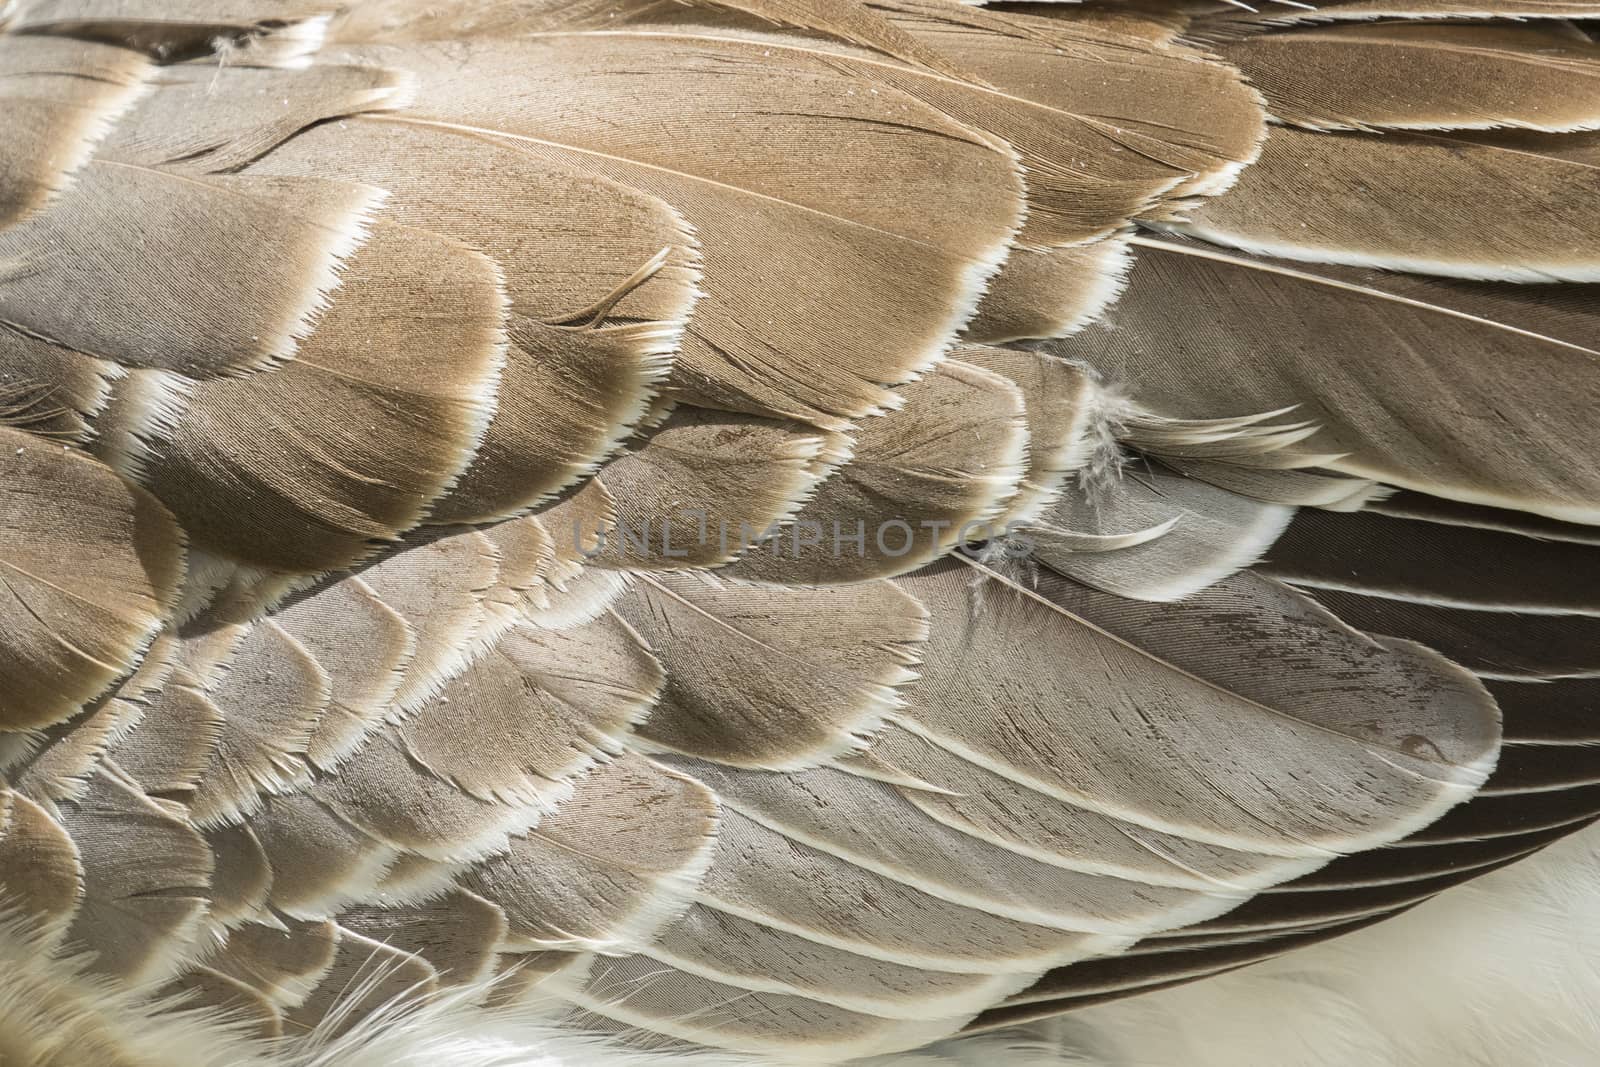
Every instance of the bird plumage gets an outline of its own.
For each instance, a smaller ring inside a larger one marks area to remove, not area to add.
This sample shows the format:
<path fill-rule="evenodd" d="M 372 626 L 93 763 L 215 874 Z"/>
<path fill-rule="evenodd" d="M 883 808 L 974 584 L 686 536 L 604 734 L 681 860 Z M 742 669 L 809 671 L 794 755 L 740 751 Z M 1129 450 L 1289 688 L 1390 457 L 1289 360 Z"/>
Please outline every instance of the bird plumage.
<path fill-rule="evenodd" d="M 1588 683 L 1595 673 L 1596 301 L 1593 4 L 1331 1 L 1313 9 L 1215 4 L 962 6 L 942 0 L 512 0 L 506 3 L 11 0 L 0 25 L 0 779 L 0 949 L 51 956 L 23 973 L 50 1018 L 88 1018 L 80 1049 L 140 1063 L 132 995 L 178 995 L 267 1036 L 370 1034 L 432 1004 L 481 1000 L 601 1041 L 826 1062 L 910 1048 L 1212 974 L 1361 927 L 1540 848 L 1600 814 Z"/>

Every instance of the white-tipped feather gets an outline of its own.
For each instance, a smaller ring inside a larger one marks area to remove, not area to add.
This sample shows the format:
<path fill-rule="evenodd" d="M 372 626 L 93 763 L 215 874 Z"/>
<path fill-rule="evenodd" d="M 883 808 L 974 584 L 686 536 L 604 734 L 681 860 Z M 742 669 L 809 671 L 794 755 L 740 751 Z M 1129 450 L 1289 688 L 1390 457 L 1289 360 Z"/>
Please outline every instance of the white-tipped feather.
<path fill-rule="evenodd" d="M 141 568 L 184 572 L 146 597 L 137 648 L 116 647 L 108 685 L 161 641 L 176 665 L 106 717 L 74 691 L 45 727 L 0 734 L 0 849 L 58 836 L 52 916 L 135 988 L 115 991 L 0 914 L 0 1060 L 210 1067 L 756 1067 L 886 1054 L 1091 994 L 1199 975 L 1235 939 L 1299 933 L 1420 901 L 1431 887 L 1404 873 L 1456 850 L 1418 833 L 1460 802 L 1600 783 L 1600 774 L 1534 775 L 1524 748 L 1495 781 L 1501 715 L 1477 678 L 1418 645 L 1349 627 L 1259 562 L 1301 506 L 1353 512 L 1398 485 L 1576 519 L 1595 517 L 1574 419 L 1596 358 L 1576 298 L 1430 297 L 1462 288 L 1270 262 L 1132 229 L 1170 229 L 1289 257 L 1520 281 L 1600 280 L 1583 241 L 1588 141 L 1514 150 L 1487 138 L 1266 128 L 1265 100 L 1224 57 L 1320 12 L 1105 9 L 1039 5 L 980 11 L 937 0 L 606 0 L 602 3 L 362 0 L 348 11 L 234 0 L 0 0 L 0 41 L 122 40 L 136 71 L 22 185 L 60 169 L 40 212 L 0 236 L 0 406 L 42 384 L 68 401 L 48 430 L 102 457 L 108 493 L 140 480 L 173 563 L 135 535 Z M 1173 1036 L 1123 1032 L 1079 1049 L 1054 1040 L 971 1036 L 873 1067 L 1024 1067 L 1162 1060 Z M 708 504 L 794 535 L 793 562 L 759 545 L 684 556 L 622 535 Z M 1465 323 L 1536 368 L 1572 355 L 1568 406 L 1475 351 L 1467 372 L 1419 351 Z M 139 997 L 185 969 L 193 993 L 234 993 L 278 1044 L 244 1044 L 214 1007 L 183 1014 Z M 798 529 L 835 514 L 877 522 L 877 556 L 802 555 Z M 66 552 L 0 553 L 0 607 L 71 648 L 5 576 L 95 551 L 62 532 Z M 139 99 L 149 56 L 167 64 L 161 87 L 207 96 L 191 130 Z M 1354 620 L 1375 577 L 1347 579 L 1310 547 L 1301 570 Z M 1491 148 L 1509 219 L 1449 211 Z M 1327 0 L 1332 14 L 1428 15 L 1448 0 Z M 933 532 L 900 567 L 882 536 L 907 518 Z M 1545 15 L 1589 0 L 1495 0 L 1496 15 Z M 180 268 L 141 284 L 142 255 Z M 1586 741 L 1548 723 L 1565 759 Z"/>

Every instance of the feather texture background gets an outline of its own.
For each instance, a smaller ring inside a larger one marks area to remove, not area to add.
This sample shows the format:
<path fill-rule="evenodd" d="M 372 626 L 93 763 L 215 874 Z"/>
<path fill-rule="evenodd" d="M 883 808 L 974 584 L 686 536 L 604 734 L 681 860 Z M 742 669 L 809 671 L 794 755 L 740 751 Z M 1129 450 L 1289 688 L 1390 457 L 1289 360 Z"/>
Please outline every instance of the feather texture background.
<path fill-rule="evenodd" d="M 1465 1063 L 1514 1066 L 1588 1064 L 1600 1033 L 1592 1008 L 1596 998 L 1593 933 L 1600 910 L 1600 835 L 1589 829 L 1523 862 L 1460 887 L 1376 927 L 1206 981 L 1095 1007 L 1023 1028 L 971 1036 L 872 1061 L 874 1067 L 965 1067 L 984 1063 L 1007 1067 L 1176 1067 L 1269 1062 L 1291 1067 L 1376 1064 L 1428 1067 Z M 349 1034 L 313 1053 L 274 1053 L 188 1017 L 151 1013 L 143 1003 L 118 1000 L 103 987 L 52 976 L 62 1000 L 43 1011 L 27 983 L 42 978 L 40 970 L 12 969 L 0 981 L 0 1014 L 6 1035 L 51 1034 L 52 1051 L 19 1064 L 82 1063 L 101 1031 L 112 1034 L 126 1057 L 95 1062 L 255 1067 L 632 1067 L 730 1067 L 761 1062 L 749 1056 L 714 1052 L 652 1052 L 625 1049 L 551 1024 L 536 1013 L 489 1013 L 458 993 L 445 995 L 392 1027 Z M 48 967 L 37 953 L 18 952 L 16 928 L 6 926 L 8 958 Z M 77 1041 L 60 1042 L 64 1019 L 95 1023 L 74 1030 Z"/>
<path fill-rule="evenodd" d="M 1052 1017 L 1198 979 L 1370 926 L 1574 833 L 1595 817 L 1596 479 L 1594 52 L 1582 5 L 1329 2 L 1322 8 L 965 6 L 941 0 L 552 0 L 240 4 L 11 0 L 0 11 L 0 121 L 11 147 L 0 187 L 0 900 L 15 910 L 0 952 L 25 955 L 17 1010 L 70 1012 L 93 995 L 83 1041 L 137 1045 L 134 995 L 187 996 L 259 1042 L 232 1055 L 314 1058 L 344 1034 L 368 1057 L 413 1027 L 497 1021 L 536 1041 L 828 1064 Z M 1012 1040 L 977 1036 L 941 1055 L 968 1057 Z M 178 1041 L 217 1040 L 201 1018 Z"/>

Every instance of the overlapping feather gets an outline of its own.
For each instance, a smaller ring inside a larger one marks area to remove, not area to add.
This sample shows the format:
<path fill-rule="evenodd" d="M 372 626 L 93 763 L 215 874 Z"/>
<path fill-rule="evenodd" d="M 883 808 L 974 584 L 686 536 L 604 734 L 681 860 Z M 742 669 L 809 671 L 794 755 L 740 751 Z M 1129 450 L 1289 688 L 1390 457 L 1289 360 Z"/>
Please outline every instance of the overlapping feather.
<path fill-rule="evenodd" d="M 1556 23 L 1506 26 L 1491 16 L 1580 17 L 1583 4 L 1331 4 L 1315 14 L 972 9 L 936 0 L 565 3 L 153 4 L 29 0 L 8 8 L 0 62 L 18 152 L 0 170 L 0 445 L 0 571 L 11 608 L 0 646 L 0 890 L 47 931 L 97 949 L 95 968 L 240 1009 L 263 1035 L 348 1024 L 395 999 L 513 969 L 504 998 L 559 996 L 601 1030 L 818 1061 L 907 1047 L 956 1031 L 1205 973 L 1378 916 L 1544 843 L 1571 823 L 1539 797 L 1600 782 L 1582 757 L 1596 611 L 1581 581 L 1600 485 L 1585 426 L 1597 398 L 1588 288 L 1430 280 L 1351 269 L 1372 266 L 1501 281 L 1593 280 L 1593 142 L 1592 44 Z M 1438 70 L 1405 94 L 1350 71 L 1372 63 Z M 1510 103 L 1481 94 L 1484 69 L 1516 84 Z"/>

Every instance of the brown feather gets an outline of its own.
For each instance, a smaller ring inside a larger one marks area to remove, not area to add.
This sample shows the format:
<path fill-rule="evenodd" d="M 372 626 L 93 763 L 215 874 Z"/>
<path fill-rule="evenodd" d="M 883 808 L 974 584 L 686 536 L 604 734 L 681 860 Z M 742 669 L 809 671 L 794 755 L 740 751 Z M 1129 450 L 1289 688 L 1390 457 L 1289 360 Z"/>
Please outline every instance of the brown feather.
<path fill-rule="evenodd" d="M 812 497 L 768 543 L 756 545 L 725 572 L 732 577 L 791 585 L 844 584 L 905 573 L 939 557 L 960 543 L 986 540 L 999 534 L 998 520 L 1026 474 L 1029 437 L 1022 392 L 1008 379 L 991 371 L 952 360 L 901 390 L 902 407 L 861 421 L 848 460 L 822 482 Z"/>
<path fill-rule="evenodd" d="M 642 576 L 616 609 L 644 638 L 667 672 L 660 702 L 640 731 L 643 738 L 671 749 L 736 765 L 781 768 L 813 765 L 856 746 L 897 703 L 895 688 L 910 680 L 925 626 L 921 605 L 883 581 L 820 589 L 751 586 L 702 574 Z"/>
<path fill-rule="evenodd" d="M 0 96 L 4 137 L 9 149 L 0 165 L 0 228 L 12 225 L 32 214 L 61 192 L 139 92 L 154 68 L 143 55 L 123 48 L 71 41 L 8 36 L 0 39 Z"/>
<path fill-rule="evenodd" d="M 292 356 L 337 283 L 337 269 L 360 242 L 365 222 L 382 195 L 373 188 L 316 180 L 184 174 L 106 158 L 88 163 L 50 209 L 0 232 L 0 316 L 5 329 L 41 338 L 66 350 L 136 368 L 154 368 L 204 378 L 263 367 Z M 164 263 L 159 285 L 144 266 L 152 261 Z"/>
<path fill-rule="evenodd" d="M 694 228 L 703 250 L 705 296 L 686 337 L 673 377 L 680 394 L 708 405 L 810 421 L 833 429 L 889 400 L 883 384 L 901 382 L 930 365 L 970 315 L 982 284 L 999 264 L 1021 213 L 1020 189 L 1011 159 L 995 143 L 897 91 L 854 76 L 817 56 L 772 52 L 736 41 L 616 41 L 604 35 L 462 40 L 470 60 L 434 45 L 354 50 L 371 61 L 405 65 L 419 76 L 416 102 L 406 119 L 474 131 L 541 161 L 615 179 L 670 202 Z M 789 113 L 788 132 L 833 160 L 826 172 L 800 164 L 782 137 L 751 136 L 770 123 L 774 106 Z M 786 291 L 776 299 L 771 279 L 782 276 Z M 882 179 L 893 174 L 893 196 Z"/>
<path fill-rule="evenodd" d="M 1514 127 L 1551 131 L 1591 129 L 1600 124 L 1600 45 L 1564 37 L 1547 25 L 1437 25 L 1417 23 L 1343 24 L 1330 27 L 1250 37 L 1218 47 L 1219 54 L 1235 65 L 1266 95 L 1271 113 L 1283 121 L 1316 129 L 1446 129 Z"/>
<path fill-rule="evenodd" d="M 134 665 L 175 603 L 184 562 L 183 536 L 167 509 L 146 491 L 128 483 L 84 452 L 0 425 L 0 686 L 0 729 L 35 730 L 71 716 Z"/>
<path fill-rule="evenodd" d="M 638 423 L 669 369 L 669 358 L 697 295 L 695 242 L 682 218 L 663 202 L 610 181 L 557 166 L 467 132 L 382 121 L 350 121 L 312 129 L 255 164 L 251 172 L 329 176 L 381 186 L 391 193 L 385 215 L 397 222 L 442 234 L 492 258 L 504 276 L 509 307 L 507 360 L 500 379 L 499 402 L 469 467 L 431 511 L 435 521 L 473 521 L 531 505 L 586 473 Z M 641 283 L 636 273 L 656 263 Z"/>
<path fill-rule="evenodd" d="M 184 819 L 169 812 L 116 775 L 113 768 L 100 767 L 82 799 L 62 809 L 61 827 L 70 835 L 82 861 L 84 893 L 68 934 L 69 940 L 95 947 L 94 971 L 134 982 L 160 977 L 174 972 L 198 936 L 207 911 L 214 860 L 206 842 Z"/>
<path fill-rule="evenodd" d="M 248 564 L 285 571 L 320 571 L 347 565 L 421 521 L 426 509 L 467 467 L 491 411 L 504 354 L 505 295 L 498 270 L 488 258 L 434 235 L 383 223 L 352 258 L 331 306 L 292 360 L 264 374 L 196 383 L 169 438 L 154 443 L 146 482 L 176 510 L 199 544 Z M 451 352 L 446 374 L 438 354 Z"/>
<path fill-rule="evenodd" d="M 1591 412 L 1600 401 L 1600 352 L 1593 344 L 1600 312 L 1592 290 L 1549 286 L 1492 286 L 1275 261 L 1166 238 L 1135 238 L 1140 254 L 1126 295 L 1106 322 L 1051 346 L 1051 350 L 1133 384 L 1138 404 L 1167 416 L 1188 418 L 1245 415 L 1298 405 L 1294 414 L 1321 429 L 1307 447 L 1341 456 L 1322 464 L 1337 471 L 1451 498 L 1578 521 L 1600 517 L 1600 459 L 1585 452 Z"/>
<path fill-rule="evenodd" d="M 1597 225 L 1589 207 L 1600 188 L 1600 170 L 1570 160 L 1502 148 L 1489 140 L 1466 139 L 1446 133 L 1319 133 L 1278 126 L 1269 137 L 1260 158 L 1226 194 L 1192 211 L 1181 229 L 1209 241 L 1291 259 L 1410 271 L 1466 278 L 1537 282 L 1600 282 L 1600 257 L 1595 254 Z M 1509 187 L 1519 191 L 1513 199 L 1501 195 Z"/>
<path fill-rule="evenodd" d="M 17 909 L 44 931 L 51 942 L 59 941 L 77 914 L 84 894 L 84 873 L 78 849 L 70 833 L 38 805 L 16 792 L 0 790 L 0 898 L 8 908 Z"/>

